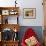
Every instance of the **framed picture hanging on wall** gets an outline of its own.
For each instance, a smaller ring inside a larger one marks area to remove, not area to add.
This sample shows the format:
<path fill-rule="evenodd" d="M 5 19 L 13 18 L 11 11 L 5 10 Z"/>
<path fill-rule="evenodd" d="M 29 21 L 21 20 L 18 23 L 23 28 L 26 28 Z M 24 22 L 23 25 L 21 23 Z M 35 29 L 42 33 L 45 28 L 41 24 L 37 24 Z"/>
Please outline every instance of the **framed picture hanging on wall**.
<path fill-rule="evenodd" d="M 36 8 L 24 8 L 23 11 L 23 17 L 26 19 L 35 19 L 36 17 Z"/>

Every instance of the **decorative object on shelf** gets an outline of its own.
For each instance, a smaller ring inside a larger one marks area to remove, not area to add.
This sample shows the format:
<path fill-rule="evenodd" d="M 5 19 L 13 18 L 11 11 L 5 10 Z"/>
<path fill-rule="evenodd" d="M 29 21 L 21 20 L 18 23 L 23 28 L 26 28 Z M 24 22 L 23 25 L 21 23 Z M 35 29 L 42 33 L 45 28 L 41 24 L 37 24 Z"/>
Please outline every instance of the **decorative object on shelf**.
<path fill-rule="evenodd" d="M 3 17 L 2 20 L 2 24 L 8 24 L 8 16 L 6 15 L 1 16 Z"/>
<path fill-rule="evenodd" d="M 24 18 L 27 19 L 35 19 L 36 17 L 36 8 L 25 8 L 23 9 L 24 13 Z"/>
<path fill-rule="evenodd" d="M 17 15 L 18 13 L 18 12 L 14 10 L 10 10 L 9 14 L 12 15 Z"/>
<path fill-rule="evenodd" d="M 2 15 L 9 15 L 9 10 L 2 10 Z"/>
<path fill-rule="evenodd" d="M 18 40 L 18 32 L 15 26 L 13 30 L 14 32 L 13 40 L 15 40 L 13 41 Z"/>
<path fill-rule="evenodd" d="M 9 28 L 5 28 L 2 32 L 2 40 L 6 41 L 11 40 L 12 40 L 12 30 Z"/>
<path fill-rule="evenodd" d="M 18 32 L 14 32 L 13 41 L 19 40 L 18 39 Z"/>
<path fill-rule="evenodd" d="M 14 14 L 14 10 L 10 10 L 10 15 L 13 15 Z"/>
<path fill-rule="evenodd" d="M 8 19 L 9 18 L 5 19 L 5 24 L 8 24 Z"/>

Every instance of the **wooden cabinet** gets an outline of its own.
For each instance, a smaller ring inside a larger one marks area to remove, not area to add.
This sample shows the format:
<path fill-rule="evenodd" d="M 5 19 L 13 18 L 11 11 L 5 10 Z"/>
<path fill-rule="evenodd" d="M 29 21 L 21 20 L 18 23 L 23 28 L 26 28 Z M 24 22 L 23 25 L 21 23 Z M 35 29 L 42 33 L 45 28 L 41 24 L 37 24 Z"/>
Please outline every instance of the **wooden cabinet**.
<path fill-rule="evenodd" d="M 1 38 L 0 45 L 1 46 L 18 46 L 18 38 L 17 41 L 15 37 L 15 33 L 17 37 L 18 37 L 16 33 L 19 31 L 18 17 L 19 15 L 19 7 L 0 7 L 0 29 L 1 35 L 0 33 L 1 37 L 0 40 Z M 3 40 L 4 37 L 1 36 L 5 34 L 3 33 L 6 32 L 6 34 L 9 38 L 9 35 L 11 34 L 9 33 L 7 32 L 13 32 L 14 34 L 12 35 L 11 33 L 12 36 L 10 36 L 12 38 L 9 40 L 10 39 L 8 38 L 7 39 L 5 35 L 6 41 L 4 38 Z M 8 42 L 7 40 L 8 39 Z M 15 39 L 15 40 L 14 41 L 14 39 Z"/>
<path fill-rule="evenodd" d="M 1 43 L 3 43 L 3 46 L 18 46 L 18 41 L 6 41 Z"/>
<path fill-rule="evenodd" d="M 7 41 L 3 42 L 5 41 L 2 42 L 1 40 L 0 45 L 1 46 L 18 46 L 19 41 Z"/>

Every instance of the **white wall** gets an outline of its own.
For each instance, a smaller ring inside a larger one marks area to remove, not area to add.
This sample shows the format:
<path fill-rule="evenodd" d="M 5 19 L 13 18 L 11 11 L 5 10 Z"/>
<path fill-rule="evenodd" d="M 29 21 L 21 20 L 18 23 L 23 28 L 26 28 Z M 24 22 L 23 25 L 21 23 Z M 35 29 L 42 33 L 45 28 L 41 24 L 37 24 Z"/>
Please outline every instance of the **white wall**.
<path fill-rule="evenodd" d="M 43 26 L 44 22 L 43 24 L 43 16 L 44 18 L 43 13 L 43 9 L 42 2 L 44 1 L 40 0 L 17 0 L 18 5 L 16 5 L 20 7 L 20 11 L 19 24 L 22 26 Z M 36 19 L 24 19 L 23 16 L 23 8 L 36 8 Z M 3 6 L 8 7 L 6 6 L 10 7 L 8 6 L 14 6 L 15 5 L 14 1 L 16 0 L 0 0 L 0 6 L 5 7 Z"/>
<path fill-rule="evenodd" d="M 42 0 L 23 0 L 25 1 L 22 0 L 17 2 L 20 2 L 20 6 L 22 10 L 21 11 L 20 21 L 21 25 L 25 25 L 24 26 L 26 25 L 27 26 L 43 26 L 43 11 Z M 36 19 L 24 19 L 23 16 L 23 8 L 36 8 Z"/>

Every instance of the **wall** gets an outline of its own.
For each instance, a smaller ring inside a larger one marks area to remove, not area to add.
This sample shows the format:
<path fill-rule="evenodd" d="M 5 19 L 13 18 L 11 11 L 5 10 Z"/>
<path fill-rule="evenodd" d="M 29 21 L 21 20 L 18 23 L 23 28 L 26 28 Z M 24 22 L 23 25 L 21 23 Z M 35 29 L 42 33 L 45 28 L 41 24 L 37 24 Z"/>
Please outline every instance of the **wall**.
<path fill-rule="evenodd" d="M 20 13 L 19 20 L 19 24 L 22 26 L 43 26 L 44 22 L 43 24 L 43 16 L 44 18 L 43 13 L 43 9 L 42 2 L 44 1 L 40 0 L 20 0 L 22 1 L 18 0 L 17 1 L 18 4 L 16 5 L 20 7 Z M 36 8 L 36 19 L 24 19 L 23 16 L 23 8 Z M 15 6 L 15 5 L 14 1 L 16 0 L 8 0 L 10 1 L 6 0 L 0 0 L 0 6 L 5 7 L 3 6 L 7 7 L 11 6 Z"/>
<path fill-rule="evenodd" d="M 24 25 L 29 26 L 43 26 L 43 11 L 42 0 L 27 0 L 23 1 L 24 0 L 20 1 L 21 8 L 22 10 L 21 9 L 21 14 L 20 18 L 21 18 L 20 21 L 21 25 L 26 26 Z M 36 8 L 36 19 L 24 19 L 23 16 L 23 8 Z M 21 16 L 22 16 L 23 17 L 21 17 Z"/>

